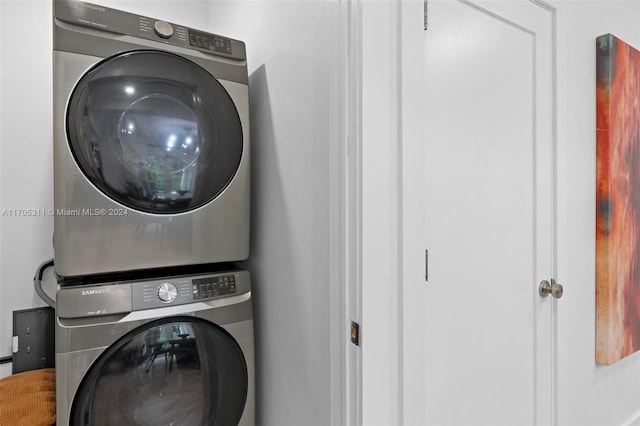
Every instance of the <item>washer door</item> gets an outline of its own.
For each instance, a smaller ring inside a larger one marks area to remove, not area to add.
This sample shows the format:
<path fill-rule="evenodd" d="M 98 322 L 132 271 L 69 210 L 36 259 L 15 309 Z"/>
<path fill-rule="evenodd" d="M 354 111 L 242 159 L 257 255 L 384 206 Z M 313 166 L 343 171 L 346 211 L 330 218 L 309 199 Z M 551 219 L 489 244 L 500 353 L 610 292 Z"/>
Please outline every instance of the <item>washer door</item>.
<path fill-rule="evenodd" d="M 247 396 L 248 380 L 246 361 L 238 344 L 225 330 L 209 322 L 191 317 L 173 317 L 149 323 L 130 332 L 107 349 L 92 366 L 81 383 L 75 396 L 70 415 L 70 425 L 203 425 L 234 425 L 238 423 L 243 413 Z"/>
<path fill-rule="evenodd" d="M 92 68 L 80 79 L 71 95 L 67 110 L 67 134 L 71 151 L 79 167 L 92 184 L 113 200 L 132 209 L 159 214 L 170 214 L 188 211 L 199 207 L 216 198 L 231 181 L 239 166 L 243 149 L 243 137 L 240 119 L 232 99 L 222 85 L 209 73 L 198 65 L 180 56 L 166 52 L 142 50 L 129 52 L 106 59 Z"/>

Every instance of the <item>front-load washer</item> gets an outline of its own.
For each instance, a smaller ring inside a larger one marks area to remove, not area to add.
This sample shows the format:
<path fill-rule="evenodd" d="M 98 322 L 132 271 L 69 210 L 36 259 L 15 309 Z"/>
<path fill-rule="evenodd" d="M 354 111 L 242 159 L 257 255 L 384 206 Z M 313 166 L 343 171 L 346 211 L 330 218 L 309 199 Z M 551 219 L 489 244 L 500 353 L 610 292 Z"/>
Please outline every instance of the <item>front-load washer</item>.
<path fill-rule="evenodd" d="M 179 25 L 76 0 L 55 0 L 54 4 L 53 37 L 54 111 L 54 243 L 55 271 L 61 279 L 139 270 L 241 261 L 248 257 L 250 184 L 248 77 L 244 42 Z"/>
<path fill-rule="evenodd" d="M 255 425 L 253 314 L 249 272 L 239 271 L 97 285 L 79 285 L 60 288 L 56 298 L 56 356 L 57 424 L 78 426 L 145 425 Z"/>

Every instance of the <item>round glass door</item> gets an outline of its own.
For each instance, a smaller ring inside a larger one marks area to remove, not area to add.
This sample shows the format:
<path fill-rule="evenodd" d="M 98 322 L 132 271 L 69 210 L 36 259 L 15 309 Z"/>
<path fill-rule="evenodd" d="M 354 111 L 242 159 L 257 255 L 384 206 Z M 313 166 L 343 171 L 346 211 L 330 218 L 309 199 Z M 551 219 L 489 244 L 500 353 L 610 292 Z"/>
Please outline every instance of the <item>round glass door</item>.
<path fill-rule="evenodd" d="M 240 119 L 231 97 L 220 83 L 202 67 L 180 56 L 161 51 L 132 51 L 104 60 L 88 71 L 78 82 L 70 98 L 67 111 L 67 133 L 71 151 L 79 167 L 92 184 L 113 200 L 133 209 L 156 214 L 179 213 L 197 208 L 216 198 L 228 185 L 237 171 L 243 151 L 243 137 Z"/>
<path fill-rule="evenodd" d="M 248 380 L 246 361 L 238 344 L 225 330 L 209 322 L 190 317 L 174 317 L 149 323 L 129 333 L 108 348 L 93 365 L 81 383 L 75 396 L 70 416 L 71 424 L 99 426 L 118 425 L 190 425 L 197 426 L 222 425 L 226 426 L 238 424 L 243 412 L 247 396 Z"/>

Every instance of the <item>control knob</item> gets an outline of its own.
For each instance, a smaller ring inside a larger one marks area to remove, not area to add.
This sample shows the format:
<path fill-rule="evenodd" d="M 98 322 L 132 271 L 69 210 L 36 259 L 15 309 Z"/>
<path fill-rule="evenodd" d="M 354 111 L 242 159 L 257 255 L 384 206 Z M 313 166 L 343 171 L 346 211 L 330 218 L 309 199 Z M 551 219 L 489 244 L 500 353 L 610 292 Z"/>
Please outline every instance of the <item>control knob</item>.
<path fill-rule="evenodd" d="M 165 21 L 156 21 L 154 25 L 154 31 L 159 37 L 167 39 L 171 37 L 173 34 L 173 28 L 171 24 Z"/>
<path fill-rule="evenodd" d="M 175 285 L 169 282 L 165 282 L 160 285 L 157 290 L 157 295 L 160 300 L 164 303 L 171 303 L 176 299 L 177 295 L 177 289 Z"/>

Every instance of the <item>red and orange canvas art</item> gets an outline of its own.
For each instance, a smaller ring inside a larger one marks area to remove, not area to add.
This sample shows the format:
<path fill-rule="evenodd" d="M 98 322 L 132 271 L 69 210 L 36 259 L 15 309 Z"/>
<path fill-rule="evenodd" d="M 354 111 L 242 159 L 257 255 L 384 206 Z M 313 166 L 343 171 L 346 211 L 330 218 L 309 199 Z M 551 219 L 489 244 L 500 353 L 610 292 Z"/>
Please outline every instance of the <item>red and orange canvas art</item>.
<path fill-rule="evenodd" d="M 596 44 L 597 52 L 596 75 L 597 84 L 596 97 L 597 104 L 596 155 L 597 160 L 596 215 L 596 361 L 601 364 L 609 365 L 639 350 L 640 346 L 640 51 L 610 34 L 597 37 Z"/>

